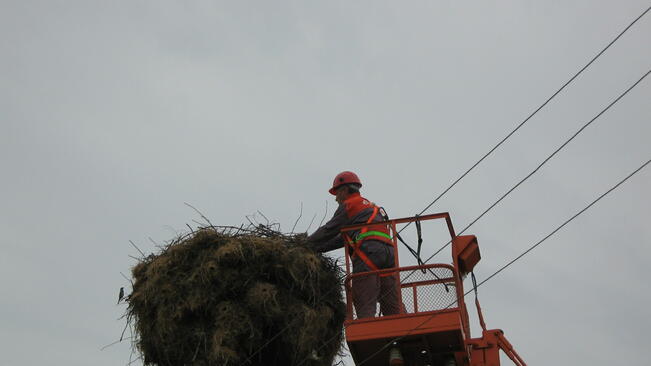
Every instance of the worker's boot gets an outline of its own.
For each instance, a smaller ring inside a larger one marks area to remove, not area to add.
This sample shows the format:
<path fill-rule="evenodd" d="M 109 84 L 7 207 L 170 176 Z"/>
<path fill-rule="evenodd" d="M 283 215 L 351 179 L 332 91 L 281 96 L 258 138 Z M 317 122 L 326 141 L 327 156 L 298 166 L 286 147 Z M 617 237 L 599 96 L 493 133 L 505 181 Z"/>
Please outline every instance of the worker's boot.
<path fill-rule="evenodd" d="M 404 361 L 402 356 L 400 350 L 397 345 L 394 345 L 390 350 L 389 365 L 392 366 L 404 366 Z"/>

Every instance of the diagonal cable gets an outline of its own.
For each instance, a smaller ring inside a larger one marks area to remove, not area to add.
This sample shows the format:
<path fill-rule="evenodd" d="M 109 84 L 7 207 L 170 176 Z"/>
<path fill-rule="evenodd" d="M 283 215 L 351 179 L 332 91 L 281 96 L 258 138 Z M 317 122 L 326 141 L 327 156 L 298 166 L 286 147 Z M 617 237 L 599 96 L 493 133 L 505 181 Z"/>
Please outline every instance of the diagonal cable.
<path fill-rule="evenodd" d="M 490 155 L 525 124 L 571 83 L 582 73 L 620 38 L 636 23 L 651 10 L 651 6 L 650 6 L 636 18 L 612 40 L 585 65 L 546 100 L 509 133 L 458 178 L 419 213 L 420 216 L 431 207 L 477 166 Z M 410 222 L 399 231 L 399 233 L 410 225 Z"/>
<path fill-rule="evenodd" d="M 628 88 L 590 120 L 586 123 L 576 132 L 560 146 L 546 158 L 532 171 L 523 178 L 491 205 L 486 209 L 476 218 L 457 234 L 458 235 L 462 234 L 479 220 L 522 184 L 538 171 L 560 151 L 584 130 L 607 111 L 634 88 L 651 73 L 651 69 Z M 451 243 L 449 240 L 445 245 L 440 248 L 424 262 L 427 263 Z"/>
<path fill-rule="evenodd" d="M 651 161 L 650 159 L 648 161 L 631 173 L 625 178 L 618 183 L 593 201 L 587 206 L 568 219 L 562 224 L 555 229 L 546 236 L 522 253 L 489 276 L 478 284 L 478 286 L 481 285 L 491 279 L 524 256 L 557 232 L 577 217 L 587 210 L 604 197 L 617 188 L 630 178 L 648 165 Z"/>

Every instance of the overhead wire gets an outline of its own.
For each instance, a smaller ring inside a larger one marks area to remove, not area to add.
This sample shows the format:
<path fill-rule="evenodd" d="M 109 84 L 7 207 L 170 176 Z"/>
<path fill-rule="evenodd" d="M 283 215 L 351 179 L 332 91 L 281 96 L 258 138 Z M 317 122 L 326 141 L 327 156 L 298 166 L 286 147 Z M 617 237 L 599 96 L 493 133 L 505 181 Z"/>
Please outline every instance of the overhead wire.
<path fill-rule="evenodd" d="M 586 211 L 610 193 L 619 187 L 630 178 L 646 167 L 651 161 L 651 159 L 648 160 L 609 189 L 595 199 L 585 207 L 566 220 L 548 234 L 519 255 L 504 265 L 478 284 L 472 289 L 465 292 L 464 297 L 473 292 L 478 287 L 484 284 L 488 281 L 520 259 L 551 237 L 568 224 Z M 438 314 L 433 314 L 402 336 L 395 338 L 388 342 L 376 352 L 367 357 L 367 358 L 356 366 L 360 366 L 374 357 L 392 344 L 401 340 L 408 336 L 413 332 L 421 327 L 437 315 Z M 447 309 L 459 301 L 456 300 L 441 310 Z"/>
<path fill-rule="evenodd" d="M 532 171 L 523 178 L 491 205 L 459 232 L 456 235 L 461 235 L 490 211 L 522 184 L 538 171 L 561 150 L 596 120 L 607 111 L 634 88 L 651 73 L 650 69 L 628 88 L 604 108 L 595 116 L 586 123 L 560 146 L 546 158 Z M 611 45 L 628 29 L 651 9 L 651 7 L 649 7 L 618 35 L 614 40 L 610 42 L 606 48 L 599 53 L 597 57 Z M 418 258 L 419 263 L 426 264 L 449 245 L 453 241 L 451 240 L 436 251 L 424 261 Z M 411 223 L 408 223 L 400 229 L 397 234 L 403 231 Z M 497 144 L 498 147 L 504 140 Z M 403 281 L 411 277 L 407 276 Z M 593 59 L 588 65 L 594 61 L 594 57 Z M 579 73 L 586 68 L 584 67 Z M 441 194 L 437 199 L 441 197 Z M 454 186 L 455 183 L 450 187 Z M 424 209 L 421 214 L 425 211 Z M 480 161 L 484 159 L 483 157 Z M 428 207 L 432 205 L 431 203 Z"/>
<path fill-rule="evenodd" d="M 517 183 L 497 200 L 486 209 L 482 213 L 459 232 L 455 235 L 461 235 L 501 202 L 505 198 L 509 195 L 523 183 L 536 173 L 540 169 L 570 142 L 591 124 L 601 116 L 626 95 L 651 73 L 651 68 L 647 72 L 604 108 L 595 116 L 586 123 L 560 146 L 548 156 L 533 170 Z M 450 240 L 435 252 L 422 263 L 426 264 L 450 244 L 453 242 Z M 405 281 L 410 278 L 412 274 L 410 274 L 400 281 L 401 285 Z M 387 295 L 385 293 L 378 301 Z"/>
<path fill-rule="evenodd" d="M 533 170 L 523 178 L 497 200 L 486 209 L 477 217 L 456 235 L 461 235 L 490 211 L 504 199 L 539 170 L 550 160 L 568 144 L 596 120 L 600 117 L 621 99 L 641 82 L 651 73 L 651 68 L 645 73 L 638 80 L 612 101 L 595 116 L 586 123 L 568 139 L 548 156 Z M 430 260 L 448 246 L 452 242 L 450 240 L 427 259 L 425 263 L 429 262 Z"/>
<path fill-rule="evenodd" d="M 570 84 L 619 39 L 636 23 L 651 10 L 651 6 L 650 6 L 638 16 L 587 63 L 539 106 L 531 113 L 519 124 L 492 148 L 486 153 L 441 193 L 417 215 L 421 215 L 437 202 L 460 181 L 464 178 L 508 139 L 514 134 L 542 109 L 563 90 Z M 410 225 L 410 222 L 399 231 L 399 234 Z"/>
<path fill-rule="evenodd" d="M 508 267 L 527 254 L 554 234 L 576 218 L 614 190 L 616 189 L 634 175 L 651 163 L 651 159 L 648 160 L 638 168 L 627 176 L 622 180 L 601 195 L 584 208 L 568 219 L 555 229 L 536 243 L 519 255 L 496 271 L 478 284 L 477 286 L 479 286 L 491 279 Z"/>

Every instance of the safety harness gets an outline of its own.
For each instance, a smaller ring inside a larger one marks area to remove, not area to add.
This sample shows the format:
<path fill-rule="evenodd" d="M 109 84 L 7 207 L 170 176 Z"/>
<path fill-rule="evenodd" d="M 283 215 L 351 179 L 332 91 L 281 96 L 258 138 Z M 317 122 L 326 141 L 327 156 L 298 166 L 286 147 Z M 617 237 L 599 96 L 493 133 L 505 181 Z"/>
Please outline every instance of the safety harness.
<path fill-rule="evenodd" d="M 369 230 L 368 226 L 361 229 L 359 233 L 354 240 L 346 233 L 343 234 L 345 239 L 352 251 L 352 257 L 358 256 L 368 267 L 372 271 L 378 271 L 379 269 L 377 265 L 361 250 L 361 244 L 367 240 L 376 240 L 388 245 L 393 246 L 393 241 L 391 236 L 387 233 L 377 230 Z M 379 207 L 371 202 L 374 211 L 366 222 L 366 224 L 372 223 L 376 217 L 379 211 Z M 379 275 L 382 277 L 394 275 L 391 273 Z"/>

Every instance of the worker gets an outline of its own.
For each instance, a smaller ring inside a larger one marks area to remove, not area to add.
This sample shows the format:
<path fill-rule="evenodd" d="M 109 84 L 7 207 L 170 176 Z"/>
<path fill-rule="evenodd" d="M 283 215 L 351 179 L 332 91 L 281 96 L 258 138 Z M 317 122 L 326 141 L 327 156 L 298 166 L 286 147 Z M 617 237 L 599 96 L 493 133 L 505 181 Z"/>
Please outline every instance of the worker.
<path fill-rule="evenodd" d="M 369 272 L 394 267 L 394 248 L 387 225 L 370 226 L 361 230 L 341 234 L 340 230 L 343 226 L 379 222 L 385 220 L 383 210 L 370 201 L 362 197 L 359 191 L 362 185 L 359 177 L 354 173 L 346 170 L 337 175 L 329 191 L 335 198 L 339 205 L 332 218 L 308 237 L 308 242 L 317 252 L 326 252 L 344 247 L 344 240 L 350 244 L 353 269 L 353 273 Z M 352 289 L 353 301 L 358 319 L 375 316 L 378 301 L 382 315 L 398 314 L 401 308 L 398 296 L 398 282 L 395 274 L 390 273 L 381 275 L 373 274 L 353 278 Z"/>

